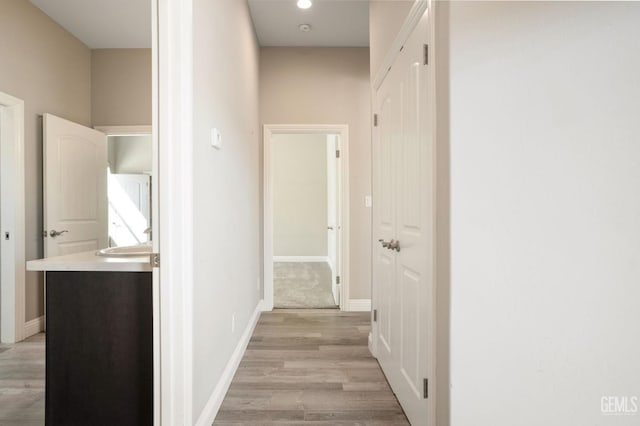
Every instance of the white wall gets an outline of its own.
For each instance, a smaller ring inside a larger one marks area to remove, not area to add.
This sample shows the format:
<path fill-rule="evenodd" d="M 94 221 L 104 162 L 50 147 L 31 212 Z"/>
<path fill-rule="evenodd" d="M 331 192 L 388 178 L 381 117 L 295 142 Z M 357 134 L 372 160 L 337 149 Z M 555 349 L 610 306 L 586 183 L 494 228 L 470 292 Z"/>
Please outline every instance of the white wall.
<path fill-rule="evenodd" d="M 261 296 L 256 284 L 259 277 L 260 208 L 259 191 L 260 184 L 259 143 L 261 136 L 258 125 L 258 49 L 246 2 L 234 0 L 193 0 L 193 125 L 194 139 L 183 143 L 193 143 L 194 214 L 193 219 L 194 238 L 193 327 L 193 421 L 197 420 L 211 395 Z M 210 140 L 211 130 L 216 126 L 222 133 L 222 150 L 211 148 Z M 231 331 L 232 316 L 235 312 L 235 333 Z"/>
<path fill-rule="evenodd" d="M 274 256 L 327 256 L 328 197 L 327 192 L 327 136 L 323 134 L 274 134 L 272 138 L 273 210 L 273 236 Z"/>
<path fill-rule="evenodd" d="M 0 90 L 23 100 L 25 107 L 25 200 L 26 260 L 41 258 L 43 254 L 42 231 L 42 149 L 41 114 L 51 113 L 87 126 L 91 126 L 91 52 L 89 48 L 61 27 L 27 0 L 0 0 Z M 44 314 L 43 274 L 39 272 L 26 272 L 25 320 L 29 321 Z"/>
<path fill-rule="evenodd" d="M 438 94 L 450 93 L 438 109 L 438 125 L 447 127 L 451 152 L 451 360 L 451 425 L 638 425 L 640 415 L 607 417 L 601 414 L 601 396 L 640 396 L 640 140 L 640 3 L 451 2 L 448 19 L 444 13 L 438 23 L 451 42 L 437 45 L 439 61 L 446 60 L 451 81 Z"/>
<path fill-rule="evenodd" d="M 349 139 L 350 239 L 350 299 L 370 299 L 371 277 L 371 209 L 364 206 L 365 196 L 371 193 L 371 119 L 369 65 L 369 53 L 367 48 L 283 48 L 263 47 L 260 51 L 260 120 L 262 124 L 349 124 Z"/>

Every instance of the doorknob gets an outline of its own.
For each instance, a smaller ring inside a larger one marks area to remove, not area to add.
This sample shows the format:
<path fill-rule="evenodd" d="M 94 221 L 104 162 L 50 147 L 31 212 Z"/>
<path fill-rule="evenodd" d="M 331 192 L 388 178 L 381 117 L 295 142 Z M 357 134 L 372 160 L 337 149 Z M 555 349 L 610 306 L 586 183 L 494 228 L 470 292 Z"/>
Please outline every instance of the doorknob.
<path fill-rule="evenodd" d="M 332 226 L 327 226 L 328 231 L 329 230 L 333 230 L 335 228 Z"/>
<path fill-rule="evenodd" d="M 382 247 L 397 251 L 398 253 L 400 250 L 400 245 L 399 241 L 392 239 L 392 240 L 388 242 L 381 239 L 377 240 L 382 244 Z"/>
<path fill-rule="evenodd" d="M 53 238 L 54 238 L 65 233 L 69 232 L 68 230 L 64 230 L 60 231 L 51 230 L 49 235 Z"/>
<path fill-rule="evenodd" d="M 383 248 L 389 248 L 390 246 L 390 242 L 385 241 L 382 239 L 377 240 L 380 242 Z"/>

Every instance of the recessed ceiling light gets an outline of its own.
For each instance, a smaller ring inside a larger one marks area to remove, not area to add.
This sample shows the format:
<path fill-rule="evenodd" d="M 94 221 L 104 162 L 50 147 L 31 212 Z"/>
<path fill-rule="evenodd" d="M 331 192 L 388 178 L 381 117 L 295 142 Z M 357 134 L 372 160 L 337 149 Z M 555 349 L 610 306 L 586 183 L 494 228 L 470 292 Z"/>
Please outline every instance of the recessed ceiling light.
<path fill-rule="evenodd" d="M 307 9 L 311 7 L 312 5 L 312 1 L 310 0 L 298 0 L 297 2 L 297 6 L 301 9 Z"/>
<path fill-rule="evenodd" d="M 311 26 L 308 24 L 300 24 L 298 27 L 300 31 L 305 32 L 309 32 L 311 30 Z"/>

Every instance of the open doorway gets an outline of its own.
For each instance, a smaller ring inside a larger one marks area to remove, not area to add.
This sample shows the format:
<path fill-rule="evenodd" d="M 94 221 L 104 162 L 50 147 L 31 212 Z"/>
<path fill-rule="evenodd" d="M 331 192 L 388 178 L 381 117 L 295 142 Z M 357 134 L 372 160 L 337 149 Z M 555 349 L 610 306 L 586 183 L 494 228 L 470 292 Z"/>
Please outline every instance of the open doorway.
<path fill-rule="evenodd" d="M 337 308 L 341 306 L 343 287 L 347 283 L 344 257 L 347 232 L 346 209 L 346 156 L 347 132 L 346 126 L 265 126 L 265 303 L 276 308 Z"/>

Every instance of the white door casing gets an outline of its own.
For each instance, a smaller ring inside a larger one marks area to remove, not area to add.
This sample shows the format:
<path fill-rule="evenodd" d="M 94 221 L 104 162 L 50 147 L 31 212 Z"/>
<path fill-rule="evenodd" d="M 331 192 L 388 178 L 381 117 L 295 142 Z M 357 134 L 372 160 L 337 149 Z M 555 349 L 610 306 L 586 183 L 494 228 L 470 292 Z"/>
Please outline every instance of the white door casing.
<path fill-rule="evenodd" d="M 378 116 L 378 126 L 374 130 L 374 250 L 374 291 L 373 306 L 377 311 L 377 321 L 374 330 L 376 356 L 412 425 L 425 425 L 434 423 L 433 400 L 425 397 L 425 378 L 434 381 L 434 325 L 433 317 L 435 228 L 434 223 L 434 145 L 431 120 L 430 68 L 425 62 L 425 46 L 428 42 L 428 12 L 427 11 L 411 34 L 376 94 L 375 106 Z M 399 251 L 384 247 L 378 240 L 399 242 Z"/>
<path fill-rule="evenodd" d="M 340 160 L 337 164 L 337 215 L 338 231 L 336 237 L 338 241 L 337 260 L 341 281 L 339 289 L 339 305 L 341 310 L 348 310 L 349 290 L 349 176 L 348 168 L 349 138 L 348 126 L 328 124 L 324 125 L 304 124 L 266 124 L 263 129 L 263 168 L 264 198 L 263 220 L 264 226 L 263 243 L 264 257 L 263 270 L 264 309 L 268 311 L 273 309 L 273 203 L 272 196 L 273 192 L 272 183 L 272 143 L 271 139 L 273 134 L 335 134 L 341 151 Z"/>
<path fill-rule="evenodd" d="M 338 194 L 339 192 L 337 175 L 339 158 L 336 153 L 339 148 L 339 139 L 338 135 L 330 134 L 327 137 L 327 234 L 327 255 L 332 275 L 332 291 L 336 305 L 339 305 L 339 287 L 337 284 L 337 277 L 340 275 L 338 233 L 340 232 L 340 227 L 338 219 Z"/>
<path fill-rule="evenodd" d="M 99 249 L 107 246 L 107 147 L 105 134 L 50 114 L 44 114 L 43 123 L 43 166 L 43 190 L 44 200 L 43 205 L 44 229 L 46 233 L 44 237 L 44 257 L 49 257 Z M 51 232 L 62 233 L 56 235 Z"/>
<path fill-rule="evenodd" d="M 2 202 L 0 207 L 1 245 L 0 249 L 1 253 L 0 272 L 1 277 L 0 294 L 1 303 L 0 336 L 2 343 L 15 343 L 25 338 L 25 244 L 24 137 L 24 101 L 0 91 L 0 190 Z"/>

